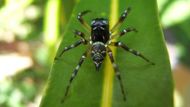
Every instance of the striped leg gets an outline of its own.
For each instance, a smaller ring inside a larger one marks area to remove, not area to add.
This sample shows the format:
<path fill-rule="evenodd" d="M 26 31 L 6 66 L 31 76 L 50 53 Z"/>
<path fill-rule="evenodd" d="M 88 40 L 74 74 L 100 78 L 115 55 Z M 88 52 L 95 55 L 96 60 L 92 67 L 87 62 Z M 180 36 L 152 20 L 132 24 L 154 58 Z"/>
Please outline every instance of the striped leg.
<path fill-rule="evenodd" d="M 81 40 L 78 41 L 71 45 L 64 48 L 61 52 L 58 57 L 55 57 L 55 60 L 58 60 L 63 54 L 63 53 L 67 51 L 80 45 L 80 44 L 85 42 L 85 41 L 81 39 Z"/>
<path fill-rule="evenodd" d="M 79 62 L 72 74 L 70 78 L 69 83 L 67 86 L 63 99 L 62 98 L 61 102 L 62 104 L 65 100 L 65 99 L 67 96 L 72 82 L 76 76 L 78 72 L 78 71 L 86 57 L 87 57 L 87 53 L 89 51 L 84 52 L 86 53 L 83 53 L 82 57 L 81 57 Z"/>
<path fill-rule="evenodd" d="M 110 43 L 113 44 L 115 46 L 120 47 L 129 52 L 135 55 L 140 57 L 146 61 L 153 65 L 156 65 L 152 62 L 139 52 L 130 48 L 126 45 L 121 42 L 112 42 L 114 43 Z"/>
<path fill-rule="evenodd" d="M 118 67 L 115 63 L 111 49 L 109 47 L 107 48 L 109 59 L 110 57 L 110 60 L 114 69 L 116 75 L 119 81 L 121 89 L 121 93 L 122 91 L 124 101 L 126 101 L 126 96 L 123 85 L 120 73 Z"/>
<path fill-rule="evenodd" d="M 87 41 L 85 38 L 85 34 L 83 32 L 76 30 L 74 31 L 75 37 L 78 36 L 82 38 L 83 40 Z"/>
<path fill-rule="evenodd" d="M 87 23 L 88 22 L 84 21 L 83 17 L 81 17 L 90 12 L 90 10 L 89 10 L 84 11 L 79 13 L 78 14 L 77 18 L 82 25 L 88 30 L 86 31 L 90 31 L 91 28 L 90 27 Z"/>
<path fill-rule="evenodd" d="M 111 36 L 111 39 L 115 38 L 117 36 L 121 37 L 122 36 L 129 32 L 133 32 L 131 31 L 136 32 L 138 31 L 134 28 L 128 27 L 130 28 L 127 28 L 121 31 L 121 32 Z"/>
<path fill-rule="evenodd" d="M 131 9 L 132 8 L 129 8 L 123 12 L 120 17 L 118 21 L 113 27 L 111 30 L 111 33 L 113 33 L 123 22 L 127 16 Z"/>

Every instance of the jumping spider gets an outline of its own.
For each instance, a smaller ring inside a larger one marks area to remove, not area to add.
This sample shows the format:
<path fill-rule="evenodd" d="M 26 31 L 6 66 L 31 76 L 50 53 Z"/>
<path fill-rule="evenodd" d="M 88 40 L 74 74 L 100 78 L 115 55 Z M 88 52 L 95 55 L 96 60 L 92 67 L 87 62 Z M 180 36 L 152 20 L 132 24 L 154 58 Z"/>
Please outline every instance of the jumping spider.
<path fill-rule="evenodd" d="M 87 56 L 89 53 L 95 65 L 97 71 L 99 71 L 99 69 L 102 63 L 105 58 L 106 54 L 108 55 L 120 84 L 122 95 L 123 93 L 123 99 L 126 100 L 126 97 L 123 85 L 122 80 L 118 67 L 115 63 L 112 52 L 109 46 L 113 46 L 120 47 L 126 51 L 127 51 L 135 55 L 140 57 L 151 64 L 154 65 L 154 63 L 152 62 L 139 52 L 130 48 L 126 45 L 123 43 L 119 41 L 115 42 L 111 41 L 116 37 L 118 36 L 120 37 L 131 31 L 137 32 L 138 31 L 134 28 L 127 28 L 123 30 L 119 33 L 113 34 L 116 30 L 120 26 L 127 16 L 131 9 L 129 8 L 123 12 L 120 17 L 118 21 L 113 27 L 110 31 L 109 27 L 109 23 L 107 19 L 103 18 L 96 18 L 91 21 L 91 26 L 88 25 L 83 19 L 83 15 L 84 15 L 90 12 L 89 10 L 78 13 L 77 19 L 79 20 L 79 21 L 89 33 L 91 30 L 91 34 L 89 39 L 86 39 L 86 38 L 84 33 L 77 30 L 74 31 L 75 35 L 79 36 L 81 39 L 75 43 L 67 47 L 65 47 L 59 55 L 59 56 L 54 59 L 59 59 L 62 55 L 65 52 L 80 45 L 81 44 L 87 45 L 89 48 L 83 53 L 81 58 L 80 59 L 78 64 L 72 74 L 70 78 L 69 84 L 67 86 L 65 94 L 63 100 L 62 98 L 62 102 L 63 102 L 68 94 L 68 92 L 70 88 L 70 86 L 73 80 L 76 76 L 80 67 Z"/>

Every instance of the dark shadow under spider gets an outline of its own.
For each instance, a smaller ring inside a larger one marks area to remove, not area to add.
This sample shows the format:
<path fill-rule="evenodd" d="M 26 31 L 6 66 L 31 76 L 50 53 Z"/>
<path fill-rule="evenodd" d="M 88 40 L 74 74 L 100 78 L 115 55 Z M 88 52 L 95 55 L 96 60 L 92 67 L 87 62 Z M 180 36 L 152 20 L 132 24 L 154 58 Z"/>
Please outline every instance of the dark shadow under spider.
<path fill-rule="evenodd" d="M 70 78 L 69 83 L 67 86 L 64 97 L 63 98 L 61 101 L 62 103 L 64 102 L 66 97 L 68 94 L 70 87 L 71 84 L 73 80 L 76 76 L 78 72 L 79 69 L 87 56 L 90 54 L 93 61 L 95 65 L 97 71 L 99 71 L 99 69 L 102 63 L 105 58 L 106 54 L 108 55 L 114 69 L 116 75 L 119 81 L 119 82 L 123 96 L 124 102 L 126 99 L 126 97 L 122 80 L 118 67 L 115 63 L 112 52 L 109 46 L 114 46 L 119 47 L 135 55 L 140 57 L 151 64 L 154 65 L 154 63 L 152 62 L 139 52 L 130 48 L 126 45 L 120 41 L 114 42 L 112 42 L 113 39 L 118 36 L 119 37 L 123 36 L 129 32 L 136 32 L 138 31 L 134 28 L 129 27 L 125 29 L 118 33 L 114 34 L 113 34 L 116 30 L 123 22 L 127 16 L 131 9 L 129 8 L 123 12 L 120 17 L 118 21 L 113 27 L 110 31 L 109 28 L 109 23 L 107 19 L 103 18 L 96 18 L 91 21 L 91 26 L 89 26 L 83 18 L 83 14 L 84 15 L 90 12 L 89 10 L 78 13 L 77 19 L 79 20 L 79 21 L 88 32 L 91 32 L 90 38 L 88 39 L 86 39 L 85 35 L 83 32 L 76 30 L 74 31 L 75 35 L 80 37 L 80 40 L 69 46 L 64 48 L 61 52 L 58 57 L 55 58 L 56 60 L 60 58 L 63 54 L 65 52 L 82 44 L 87 45 L 88 45 L 89 48 L 83 53 L 80 59 L 78 64 L 74 70 Z"/>

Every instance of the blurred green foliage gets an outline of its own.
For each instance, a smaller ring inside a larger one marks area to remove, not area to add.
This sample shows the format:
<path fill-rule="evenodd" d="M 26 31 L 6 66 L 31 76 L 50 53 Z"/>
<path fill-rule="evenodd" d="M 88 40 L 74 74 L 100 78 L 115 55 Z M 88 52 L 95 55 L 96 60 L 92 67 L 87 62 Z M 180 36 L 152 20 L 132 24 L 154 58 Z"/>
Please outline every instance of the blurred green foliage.
<path fill-rule="evenodd" d="M 176 48 L 180 51 L 175 53 L 179 53 L 178 60 L 179 60 L 178 63 L 182 63 L 188 66 L 190 66 L 190 60 L 189 56 L 190 52 L 190 32 L 189 28 L 190 24 L 190 12 L 189 14 L 190 8 L 189 3 L 190 5 L 190 0 L 158 0 L 159 4 L 160 12 L 160 18 L 162 22 L 162 27 L 163 27 L 166 39 L 166 41 L 176 47 Z"/>
<path fill-rule="evenodd" d="M 0 0 L 0 32 L 9 32 L 14 35 L 10 37 L 8 35 L 0 36 L 0 43 L 4 44 L 8 44 L 13 42 L 18 43 L 21 41 L 25 43 L 29 46 L 29 53 L 34 63 L 31 67 L 19 72 L 15 75 L 10 77 L 6 77 L 6 79 L 0 82 L 0 107 L 25 107 L 31 105 L 35 106 L 39 103 L 40 97 L 44 87 L 43 86 L 48 75 L 51 63 L 50 57 L 55 57 L 50 53 L 55 53 L 55 49 L 59 42 L 62 35 L 61 33 L 64 31 L 64 27 L 67 23 L 71 13 L 72 9 L 75 4 L 75 0 L 56 0 L 60 2 L 59 6 L 55 12 L 59 11 L 59 17 L 57 17 L 57 20 L 53 20 L 51 21 L 56 21 L 60 24 L 55 28 L 50 28 L 54 26 L 48 26 L 51 20 L 48 22 L 43 21 L 46 17 L 45 11 L 47 11 L 47 3 L 51 0 L 16 0 L 18 1 L 12 0 Z M 45 31 L 44 32 L 45 27 L 50 27 L 48 28 L 57 30 L 62 29 L 57 33 L 58 39 L 51 45 L 55 48 L 49 48 L 49 45 L 44 42 L 46 38 Z M 7 50 L 0 50 L 0 55 L 2 51 L 4 53 L 2 54 L 11 53 Z M 50 15 L 53 8 L 48 10 Z M 8 37 L 5 40 L 4 37 Z M 6 72 L 5 70 L 0 72 Z M 12 37 L 13 39 L 8 40 Z"/>
<path fill-rule="evenodd" d="M 188 19 L 181 22 L 177 24 L 175 24 L 165 29 L 165 33 L 168 34 L 169 31 L 173 36 L 174 41 L 171 43 L 173 44 L 180 50 L 179 63 L 182 63 L 186 65 L 186 66 L 190 66 L 190 60 L 189 56 L 190 52 L 190 32 L 189 28 L 190 24 L 190 18 L 188 18 Z M 171 44 L 170 39 L 168 39 L 168 40 Z"/>

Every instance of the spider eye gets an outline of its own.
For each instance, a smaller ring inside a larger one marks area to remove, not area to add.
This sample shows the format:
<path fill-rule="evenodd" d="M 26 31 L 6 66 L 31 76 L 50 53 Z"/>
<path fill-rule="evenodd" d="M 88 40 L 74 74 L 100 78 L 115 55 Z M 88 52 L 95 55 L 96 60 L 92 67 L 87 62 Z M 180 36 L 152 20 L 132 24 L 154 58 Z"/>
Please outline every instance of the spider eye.
<path fill-rule="evenodd" d="M 107 25 L 108 23 L 108 21 L 104 20 L 102 22 Z"/>
<path fill-rule="evenodd" d="M 94 19 L 91 23 L 91 26 L 93 26 L 95 22 L 95 21 Z"/>

